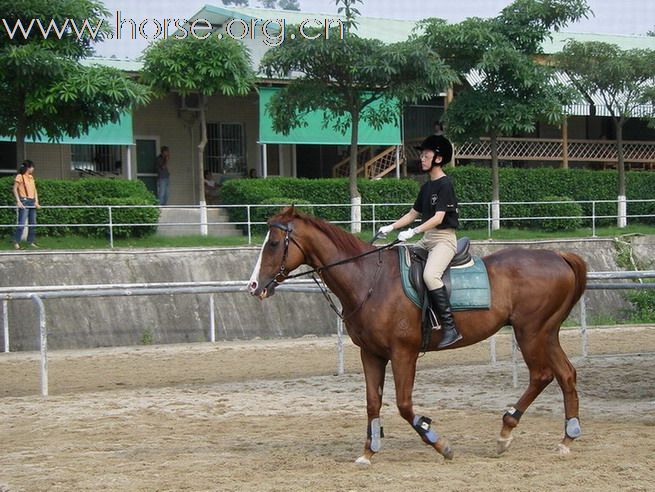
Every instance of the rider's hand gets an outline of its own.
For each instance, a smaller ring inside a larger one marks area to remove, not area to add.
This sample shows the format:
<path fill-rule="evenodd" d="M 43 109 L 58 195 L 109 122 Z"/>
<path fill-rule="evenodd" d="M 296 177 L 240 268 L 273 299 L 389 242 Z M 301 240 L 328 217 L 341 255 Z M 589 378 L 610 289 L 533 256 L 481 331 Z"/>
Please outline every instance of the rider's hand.
<path fill-rule="evenodd" d="M 398 238 L 401 241 L 406 241 L 412 238 L 416 233 L 415 229 L 411 228 L 408 229 L 399 233 Z"/>
<path fill-rule="evenodd" d="M 380 237 L 384 237 L 394 229 L 392 225 L 387 225 L 379 228 L 378 233 L 378 234 Z"/>

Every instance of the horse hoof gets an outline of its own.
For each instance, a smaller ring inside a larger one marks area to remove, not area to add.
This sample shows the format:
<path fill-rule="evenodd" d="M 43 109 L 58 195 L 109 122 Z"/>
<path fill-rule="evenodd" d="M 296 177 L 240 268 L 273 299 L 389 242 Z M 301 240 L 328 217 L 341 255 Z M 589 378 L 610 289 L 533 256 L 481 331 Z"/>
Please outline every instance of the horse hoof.
<path fill-rule="evenodd" d="M 502 454 L 508 450 L 512 442 L 514 437 L 510 435 L 510 436 L 506 438 L 502 437 L 498 437 L 497 440 L 497 454 Z"/>
<path fill-rule="evenodd" d="M 364 466 L 368 466 L 371 465 L 371 461 L 367 458 L 364 456 L 360 456 L 355 462 L 355 464 Z"/>
<path fill-rule="evenodd" d="M 571 452 L 570 448 L 567 446 L 561 443 L 559 443 L 557 448 L 558 454 L 561 456 L 569 455 Z"/>
<path fill-rule="evenodd" d="M 441 442 L 440 439 L 437 443 L 437 451 L 443 456 L 445 460 L 452 460 L 454 456 L 454 450 L 448 441 Z"/>

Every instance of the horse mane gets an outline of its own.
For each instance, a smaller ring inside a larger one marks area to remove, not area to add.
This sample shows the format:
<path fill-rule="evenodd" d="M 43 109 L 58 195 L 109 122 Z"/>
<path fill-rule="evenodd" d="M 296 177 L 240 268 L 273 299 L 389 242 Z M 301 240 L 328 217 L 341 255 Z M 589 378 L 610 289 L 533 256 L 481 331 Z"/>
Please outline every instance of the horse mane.
<path fill-rule="evenodd" d="M 345 253 L 353 256 L 361 253 L 368 249 L 368 245 L 354 235 L 337 226 L 317 217 L 295 210 L 295 207 L 291 206 L 283 210 L 269 220 L 269 223 L 278 221 L 285 222 L 290 222 L 291 220 L 298 219 L 317 229 L 331 239 L 339 250 Z"/>

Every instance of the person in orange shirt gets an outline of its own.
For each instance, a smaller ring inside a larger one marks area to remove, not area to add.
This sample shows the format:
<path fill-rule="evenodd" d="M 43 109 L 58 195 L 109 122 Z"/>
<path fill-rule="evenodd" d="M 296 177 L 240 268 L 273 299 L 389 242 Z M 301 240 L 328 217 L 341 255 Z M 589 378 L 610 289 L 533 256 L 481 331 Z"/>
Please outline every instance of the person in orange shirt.
<path fill-rule="evenodd" d="M 13 187 L 13 191 L 18 209 L 18 225 L 15 232 L 14 239 L 14 249 L 20 249 L 20 244 L 26 221 L 29 223 L 27 241 L 32 248 L 38 248 L 35 242 L 36 228 L 36 209 L 40 208 L 39 200 L 35 182 L 33 175 L 34 169 L 34 163 L 30 160 L 25 160 L 21 165 L 15 179 Z"/>

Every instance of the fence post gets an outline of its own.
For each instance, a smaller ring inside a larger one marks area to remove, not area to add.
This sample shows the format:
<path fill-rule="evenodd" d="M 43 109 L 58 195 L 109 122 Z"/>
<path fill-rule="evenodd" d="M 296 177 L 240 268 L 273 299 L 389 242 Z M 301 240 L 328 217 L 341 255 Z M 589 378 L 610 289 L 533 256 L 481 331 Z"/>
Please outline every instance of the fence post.
<path fill-rule="evenodd" d="M 513 326 L 511 331 L 512 335 L 512 378 L 513 388 L 518 388 L 518 380 L 517 357 L 517 343 Z"/>
<path fill-rule="evenodd" d="M 586 307 L 586 297 L 584 293 L 580 299 L 580 311 L 581 321 L 580 330 L 582 341 L 582 356 L 586 358 L 588 354 L 588 339 L 587 330 Z"/>
<path fill-rule="evenodd" d="M 251 219 L 251 214 L 250 205 L 247 205 L 247 219 L 248 239 L 248 244 L 250 245 L 252 244 L 252 240 Z"/>
<path fill-rule="evenodd" d="M 10 351 L 9 346 L 9 337 L 8 314 L 8 301 L 5 299 L 2 304 L 3 308 L 3 322 L 4 344 L 4 352 L 8 353 Z"/>
<path fill-rule="evenodd" d="M 344 359 L 344 353 L 343 330 L 343 321 L 339 316 L 337 319 L 337 375 L 341 376 L 345 374 Z"/>
<path fill-rule="evenodd" d="M 376 224 L 376 205 L 374 202 L 372 205 L 372 233 L 374 237 L 377 229 Z"/>
<path fill-rule="evenodd" d="M 209 323 L 210 321 L 209 334 L 210 342 L 214 343 L 216 341 L 215 318 L 215 302 L 214 295 L 212 292 L 209 299 Z"/>
<path fill-rule="evenodd" d="M 592 237 L 596 237 L 596 226 L 595 222 L 596 218 L 595 201 L 592 201 Z"/>
<path fill-rule="evenodd" d="M 110 248 L 114 249 L 113 230 L 113 224 L 112 207 L 108 205 L 109 219 L 109 228 L 110 244 Z"/>
<path fill-rule="evenodd" d="M 40 365 L 41 387 L 41 396 L 44 397 L 48 396 L 48 370 L 47 347 L 47 330 L 45 314 L 45 308 L 43 302 L 39 296 L 35 294 L 30 295 L 30 296 L 36 304 L 39 311 L 39 321 L 40 343 Z"/>
<path fill-rule="evenodd" d="M 491 209 L 491 204 L 489 201 L 487 204 L 487 217 L 488 235 L 489 240 L 492 236 L 492 228 Z"/>
<path fill-rule="evenodd" d="M 491 336 L 490 341 L 490 364 L 495 365 L 497 361 L 496 346 L 496 334 L 495 334 Z"/>

